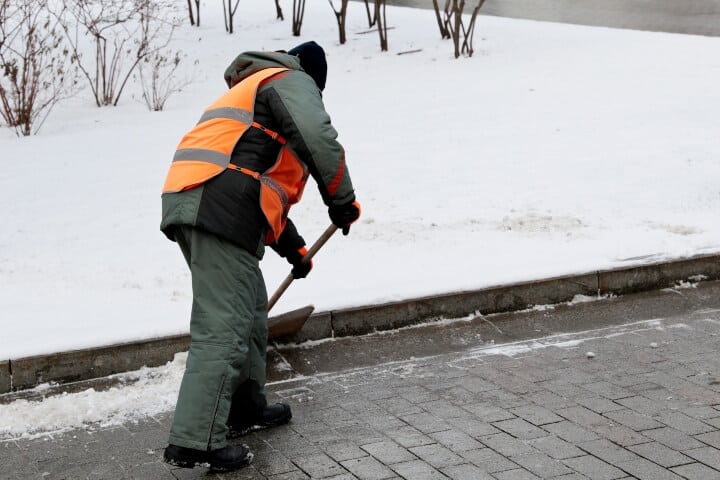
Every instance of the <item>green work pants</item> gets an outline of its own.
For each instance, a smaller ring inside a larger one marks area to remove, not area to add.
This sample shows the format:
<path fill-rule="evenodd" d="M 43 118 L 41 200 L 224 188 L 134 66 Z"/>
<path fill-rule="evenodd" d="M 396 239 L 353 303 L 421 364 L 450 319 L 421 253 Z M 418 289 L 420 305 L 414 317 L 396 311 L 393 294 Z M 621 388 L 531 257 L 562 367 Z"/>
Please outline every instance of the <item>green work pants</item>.
<path fill-rule="evenodd" d="M 250 401 L 257 408 L 264 408 L 265 396 L 267 331 L 267 293 L 257 257 L 245 250 L 214 235 L 189 227 L 179 227 L 174 236 L 190 268 L 192 280 L 193 300 L 190 325 L 191 341 L 186 367 L 180 388 L 173 424 L 170 431 L 169 444 L 201 450 L 212 450 L 226 446 L 227 422 L 233 403 L 247 405 Z M 253 398 L 233 398 L 233 394 L 247 396 L 248 390 L 253 390 Z"/>

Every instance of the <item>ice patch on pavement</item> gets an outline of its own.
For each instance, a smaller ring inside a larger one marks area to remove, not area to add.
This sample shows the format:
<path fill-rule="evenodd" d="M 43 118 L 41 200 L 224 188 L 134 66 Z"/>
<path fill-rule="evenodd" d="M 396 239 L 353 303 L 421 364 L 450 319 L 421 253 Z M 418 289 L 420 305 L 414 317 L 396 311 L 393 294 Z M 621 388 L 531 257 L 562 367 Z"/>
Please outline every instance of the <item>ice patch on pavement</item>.
<path fill-rule="evenodd" d="M 16 439 L 31 439 L 49 435 L 61 434 L 76 429 L 86 429 L 91 430 L 135 422 L 154 415 L 172 410 L 175 406 L 180 383 L 184 370 L 187 356 L 185 352 L 176 354 L 173 361 L 161 367 L 150 368 L 146 367 L 133 372 L 115 375 L 109 378 L 117 379 L 122 384 L 103 391 L 97 391 L 91 388 L 78 393 L 64 393 L 37 400 L 29 400 L 19 399 L 7 404 L 0 405 L 0 442 Z M 50 385 L 44 384 L 29 392 L 41 394 L 49 389 Z"/>

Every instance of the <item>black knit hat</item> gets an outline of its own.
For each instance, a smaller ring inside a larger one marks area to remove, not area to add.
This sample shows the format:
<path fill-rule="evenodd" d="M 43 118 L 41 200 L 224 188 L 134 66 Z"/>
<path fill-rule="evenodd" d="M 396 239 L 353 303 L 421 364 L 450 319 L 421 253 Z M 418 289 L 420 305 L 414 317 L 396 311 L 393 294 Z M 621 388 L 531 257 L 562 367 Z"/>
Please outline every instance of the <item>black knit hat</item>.
<path fill-rule="evenodd" d="M 306 73 L 312 77 L 320 90 L 324 90 L 327 76 L 327 66 L 325 54 L 323 48 L 313 41 L 309 41 L 299 45 L 287 52 L 290 55 L 297 56 L 301 66 Z"/>

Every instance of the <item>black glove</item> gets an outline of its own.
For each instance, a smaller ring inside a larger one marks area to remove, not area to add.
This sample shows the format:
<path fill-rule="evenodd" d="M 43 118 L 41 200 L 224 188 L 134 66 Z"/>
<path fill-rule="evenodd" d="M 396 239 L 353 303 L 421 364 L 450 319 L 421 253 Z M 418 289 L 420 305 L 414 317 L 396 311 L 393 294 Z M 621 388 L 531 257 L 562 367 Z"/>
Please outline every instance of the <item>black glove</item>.
<path fill-rule="evenodd" d="M 328 210 L 329 216 L 333 224 L 342 229 L 343 235 L 348 235 L 350 229 L 350 225 L 356 221 L 360 216 L 361 210 L 360 205 L 356 200 L 351 203 L 347 203 L 342 205 L 331 205 Z"/>
<path fill-rule="evenodd" d="M 313 268 L 313 263 L 311 259 L 306 262 L 301 261 L 307 253 L 307 249 L 303 246 L 297 250 L 288 254 L 287 257 L 288 262 L 292 264 L 293 268 L 291 271 L 294 279 L 298 279 L 305 278 Z"/>

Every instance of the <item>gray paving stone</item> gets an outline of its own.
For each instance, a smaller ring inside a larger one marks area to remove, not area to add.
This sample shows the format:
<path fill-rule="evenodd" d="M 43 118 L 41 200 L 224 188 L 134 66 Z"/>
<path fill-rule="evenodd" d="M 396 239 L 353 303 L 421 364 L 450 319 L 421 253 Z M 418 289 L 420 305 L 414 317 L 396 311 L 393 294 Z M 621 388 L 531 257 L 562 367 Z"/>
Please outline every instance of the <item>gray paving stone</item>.
<path fill-rule="evenodd" d="M 665 425 L 690 435 L 696 435 L 710 432 L 717 429 L 702 421 L 696 419 L 681 412 L 675 411 L 662 411 L 655 415 L 654 418 Z"/>
<path fill-rule="evenodd" d="M 501 405 L 505 408 L 511 408 L 529 404 L 530 402 L 525 395 L 516 395 L 509 390 L 501 389 L 497 389 L 478 393 L 477 396 L 481 401 L 495 405 Z"/>
<path fill-rule="evenodd" d="M 691 406 L 684 409 L 683 413 L 697 419 L 703 420 L 720 418 L 720 410 L 709 406 Z"/>
<path fill-rule="evenodd" d="M 601 382 L 583 384 L 582 387 L 604 397 L 612 400 L 616 400 L 633 396 L 633 393 L 623 388 L 609 382 Z"/>
<path fill-rule="evenodd" d="M 575 397 L 573 399 L 576 403 L 594 412 L 602 414 L 603 413 L 622 409 L 626 408 L 616 402 L 593 394 L 587 396 Z"/>
<path fill-rule="evenodd" d="M 543 453 L 537 453 L 537 454 L 517 456 L 513 457 L 513 461 L 532 473 L 542 478 L 547 478 L 567 474 L 572 472 L 567 466 L 560 462 Z"/>
<path fill-rule="evenodd" d="M 379 432 L 385 432 L 405 426 L 407 424 L 393 415 L 385 414 L 383 415 L 372 415 L 368 417 L 364 417 L 365 424 L 371 428 Z"/>
<path fill-rule="evenodd" d="M 502 408 L 490 403 L 483 402 L 470 405 L 466 405 L 462 407 L 471 413 L 479 420 L 486 423 L 496 422 L 516 418 L 516 416 L 506 409 Z"/>
<path fill-rule="evenodd" d="M 500 430 L 499 430 L 490 424 L 474 418 L 471 418 L 468 414 L 468 417 L 460 417 L 448 419 L 447 422 L 455 429 L 465 433 L 476 439 L 480 437 L 500 433 Z"/>
<path fill-rule="evenodd" d="M 505 433 L 501 433 L 499 434 L 487 436 L 480 439 L 483 444 L 491 448 L 504 456 L 511 457 L 521 455 L 528 455 L 537 453 L 537 451 L 525 443 Z"/>
<path fill-rule="evenodd" d="M 472 368 L 470 372 L 471 376 L 463 378 L 462 387 L 475 394 L 498 389 L 498 383 L 491 381 L 494 379 L 501 383 L 505 379 L 507 374 L 488 364 L 484 364 Z"/>
<path fill-rule="evenodd" d="M 303 471 L 313 478 L 323 478 L 340 475 L 347 472 L 344 468 L 329 456 L 323 453 L 301 457 L 293 460 L 294 463 Z"/>
<path fill-rule="evenodd" d="M 85 472 L 88 480 L 124 480 L 130 478 L 130 473 L 125 471 L 125 470 L 121 464 L 115 460 L 108 460 L 104 462 L 105 463 L 89 465 Z M 171 469 L 166 467 L 166 469 L 172 473 Z M 176 478 L 174 475 L 172 478 Z"/>
<path fill-rule="evenodd" d="M 640 431 L 656 428 L 660 428 L 664 426 L 663 424 L 656 421 L 649 417 L 627 409 L 620 410 L 605 412 L 604 416 L 625 426 L 635 431 L 642 432 Z"/>
<path fill-rule="evenodd" d="M 536 480 L 540 478 L 524 469 L 514 469 L 516 470 L 511 470 L 494 474 L 495 478 L 498 480 Z"/>
<path fill-rule="evenodd" d="M 612 423 L 609 419 L 593 411 L 581 406 L 572 407 L 556 410 L 556 413 L 569 421 L 587 428 L 593 429 L 593 427 L 600 426 L 605 426 Z"/>
<path fill-rule="evenodd" d="M 517 438 L 525 440 L 546 436 L 546 432 L 521 418 L 517 418 L 493 423 L 493 426 Z"/>
<path fill-rule="evenodd" d="M 697 435 L 694 438 L 700 441 L 717 449 L 720 449 L 720 431 L 713 431 L 713 432 Z"/>
<path fill-rule="evenodd" d="M 681 451 L 700 448 L 705 446 L 704 443 L 684 433 L 669 427 L 645 431 L 643 435 L 675 450 Z"/>
<path fill-rule="evenodd" d="M 309 480 L 311 477 L 299 470 L 296 470 L 291 472 L 275 475 L 268 477 L 268 480 Z M 224 474 L 221 480 L 226 480 Z M 332 478 L 337 478 L 336 476 Z"/>
<path fill-rule="evenodd" d="M 414 404 L 426 403 L 440 399 L 437 394 L 419 385 L 414 385 L 403 388 L 398 388 L 396 392 L 398 396 L 403 398 Z"/>
<path fill-rule="evenodd" d="M 410 451 L 396 443 L 389 440 L 387 441 L 364 445 L 361 448 L 368 453 L 384 464 L 388 465 L 390 464 L 410 461 L 418 459 Z"/>
<path fill-rule="evenodd" d="M 354 443 L 346 440 L 338 440 L 325 443 L 319 445 L 322 451 L 338 462 L 367 456 L 368 454 Z"/>
<path fill-rule="evenodd" d="M 430 434 L 431 437 L 452 451 L 457 453 L 469 450 L 474 450 L 484 447 L 481 443 L 477 441 L 470 436 L 463 432 L 455 430 L 449 430 L 445 431 Z"/>
<path fill-rule="evenodd" d="M 406 448 L 435 443 L 435 440 L 411 426 L 407 426 L 395 430 L 387 432 L 387 435 L 402 446 Z"/>
<path fill-rule="evenodd" d="M 392 470 L 373 457 L 363 457 L 342 462 L 342 466 L 354 475 L 361 480 L 382 480 L 391 478 L 395 476 Z"/>
<path fill-rule="evenodd" d="M 456 386 L 440 392 L 441 397 L 451 402 L 455 405 L 462 406 L 473 404 L 477 402 L 477 396 L 475 392 L 472 392 L 466 389 L 461 386 Z"/>
<path fill-rule="evenodd" d="M 468 463 L 464 464 L 446 467 L 441 470 L 447 477 L 453 480 L 495 480 L 490 474 L 485 472 L 474 465 Z"/>
<path fill-rule="evenodd" d="M 565 420 L 557 415 L 550 410 L 538 405 L 532 404 L 529 405 L 518 407 L 511 409 L 510 412 L 520 418 L 536 426 L 540 426 L 546 424 L 559 422 Z"/>
<path fill-rule="evenodd" d="M 403 398 L 399 397 L 393 397 L 378 401 L 378 405 L 391 414 L 396 415 L 405 415 L 419 413 L 423 411 L 419 406 L 414 404 Z"/>
<path fill-rule="evenodd" d="M 656 464 L 645 459 L 641 459 L 619 464 L 618 467 L 640 480 L 681 480 L 683 478 L 666 469 Z"/>
<path fill-rule="evenodd" d="M 627 427 L 620 425 L 601 425 L 592 427 L 594 431 L 598 433 L 602 437 L 612 441 L 622 446 L 625 446 L 649 442 L 649 439 L 637 432 Z M 649 432 L 653 430 L 645 430 Z"/>
<path fill-rule="evenodd" d="M 642 395 L 637 395 L 630 397 L 616 400 L 615 403 L 619 404 L 636 412 L 651 416 L 655 415 L 663 411 L 666 407 L 662 404 Z"/>
<path fill-rule="evenodd" d="M 624 477 L 625 473 L 609 464 L 591 455 L 570 458 L 563 460 L 563 463 L 576 472 L 594 480 L 612 480 Z"/>
<path fill-rule="evenodd" d="M 590 441 L 596 440 L 600 437 L 594 432 L 569 421 L 565 421 L 546 425 L 541 428 L 559 437 L 568 442 L 573 443 L 589 442 Z"/>
<path fill-rule="evenodd" d="M 409 449 L 413 454 L 421 460 L 431 465 L 437 469 L 443 468 L 449 466 L 465 463 L 464 459 L 450 450 L 439 444 L 433 444 L 414 447 Z"/>
<path fill-rule="evenodd" d="M 172 480 L 176 479 L 175 478 L 166 466 L 160 463 L 154 462 L 135 466 L 127 470 L 128 476 L 135 479 Z"/>
<path fill-rule="evenodd" d="M 13 442 L 4 442 L 0 444 L 0 471 L 5 472 L 12 480 L 19 479 L 29 478 L 41 474 L 37 468 L 35 461 L 31 461 L 29 457 Z"/>
<path fill-rule="evenodd" d="M 555 372 L 558 378 L 565 382 L 584 387 L 587 384 L 591 384 L 597 381 L 596 375 L 583 371 L 578 368 L 572 368 L 568 367 L 566 368 L 559 369 Z"/>
<path fill-rule="evenodd" d="M 613 443 L 606 439 L 601 439 L 588 442 L 584 442 L 577 445 L 579 448 L 600 459 L 606 462 L 614 465 L 625 462 L 628 462 L 641 459 L 638 455 L 624 448 Z"/>
<path fill-rule="evenodd" d="M 555 436 L 548 436 L 530 440 L 527 443 L 536 449 L 556 459 L 561 459 L 574 457 L 583 455 L 585 453 L 573 445 Z"/>
<path fill-rule="evenodd" d="M 491 473 L 514 469 L 518 468 L 518 465 L 493 450 L 489 448 L 481 448 L 483 449 L 459 452 L 461 456 L 472 463 L 483 471 Z"/>
<path fill-rule="evenodd" d="M 443 420 L 449 420 L 455 418 L 468 416 L 468 412 L 462 408 L 454 405 L 445 400 L 438 400 L 440 401 L 435 401 L 418 404 L 423 410 Z"/>
<path fill-rule="evenodd" d="M 690 464 L 674 467 L 671 470 L 686 479 L 691 480 L 720 480 L 720 472 L 700 463 L 694 463 Z"/>
<path fill-rule="evenodd" d="M 254 452 L 253 467 L 265 476 L 269 476 L 291 472 L 298 468 L 287 458 L 279 452 L 267 446 L 261 446 L 254 447 Z"/>
<path fill-rule="evenodd" d="M 341 439 L 349 440 L 357 444 L 378 442 L 383 441 L 387 438 L 384 434 L 368 426 L 358 425 L 343 427 L 334 429 Z"/>
<path fill-rule="evenodd" d="M 683 453 L 694 459 L 719 471 L 720 471 L 720 450 L 713 447 L 704 447 L 696 449 L 691 450 L 687 450 Z"/>
<path fill-rule="evenodd" d="M 396 464 L 391 467 L 395 472 L 405 479 L 422 480 L 444 480 L 448 478 L 430 465 L 420 460 L 407 462 Z"/>
<path fill-rule="evenodd" d="M 692 462 L 691 458 L 679 452 L 656 442 L 648 443 L 626 447 L 630 450 L 647 459 L 667 468 Z"/>
<path fill-rule="evenodd" d="M 571 399 L 553 392 L 558 390 L 552 386 L 548 386 L 545 388 L 552 388 L 552 391 L 546 389 L 538 392 L 534 392 L 527 395 L 526 398 L 533 403 L 544 407 L 557 413 L 557 409 L 568 408 L 578 404 Z"/>
<path fill-rule="evenodd" d="M 450 425 L 444 421 L 428 413 L 421 413 L 417 414 L 413 414 L 404 416 L 400 418 L 408 424 L 411 425 L 423 433 L 431 433 L 450 429 Z"/>

